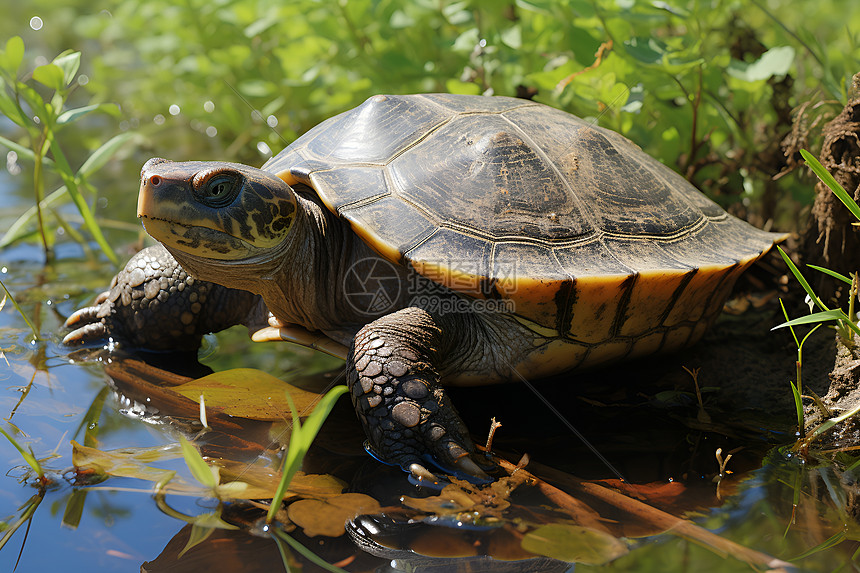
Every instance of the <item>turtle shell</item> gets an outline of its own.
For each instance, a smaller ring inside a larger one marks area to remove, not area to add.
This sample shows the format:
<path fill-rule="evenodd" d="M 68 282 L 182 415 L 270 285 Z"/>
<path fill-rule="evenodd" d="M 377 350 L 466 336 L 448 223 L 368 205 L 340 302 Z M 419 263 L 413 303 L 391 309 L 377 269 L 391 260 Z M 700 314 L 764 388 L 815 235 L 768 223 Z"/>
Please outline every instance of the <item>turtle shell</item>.
<path fill-rule="evenodd" d="M 510 300 L 517 318 L 541 335 L 562 337 L 589 346 L 636 340 L 635 355 L 674 345 L 663 340 L 670 335 L 688 341 L 698 337 L 720 308 L 738 274 L 772 245 L 777 237 L 731 216 L 678 175 L 622 136 L 545 105 L 516 98 L 435 94 L 403 96 L 374 96 L 355 109 L 336 116 L 315 127 L 263 166 L 290 184 L 303 183 L 313 187 L 327 207 L 350 223 L 353 230 L 388 261 L 413 267 L 424 276 L 470 297 Z"/>

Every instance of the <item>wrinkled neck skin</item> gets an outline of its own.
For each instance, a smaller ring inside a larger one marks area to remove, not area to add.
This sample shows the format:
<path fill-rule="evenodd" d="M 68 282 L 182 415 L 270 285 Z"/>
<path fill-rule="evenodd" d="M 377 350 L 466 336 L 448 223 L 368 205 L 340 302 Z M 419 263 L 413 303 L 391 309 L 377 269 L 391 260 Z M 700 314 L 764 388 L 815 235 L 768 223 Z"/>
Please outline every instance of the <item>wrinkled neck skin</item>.
<path fill-rule="evenodd" d="M 302 325 L 310 330 L 319 330 L 341 343 L 348 344 L 359 328 L 368 322 L 390 311 L 373 314 L 357 309 L 344 294 L 344 288 L 351 293 L 367 285 L 354 283 L 363 280 L 361 276 L 349 272 L 355 261 L 382 259 L 352 232 L 347 222 L 330 212 L 309 189 L 296 186 L 297 214 L 290 231 L 281 243 L 263 255 L 234 261 L 213 261 L 171 249 L 172 253 L 185 269 L 198 278 L 226 286 L 250 291 L 261 295 L 270 312 L 282 322 Z M 392 293 L 392 306 L 401 307 L 407 303 L 407 288 Z M 382 263 L 402 274 L 406 281 L 406 271 L 398 266 Z"/>

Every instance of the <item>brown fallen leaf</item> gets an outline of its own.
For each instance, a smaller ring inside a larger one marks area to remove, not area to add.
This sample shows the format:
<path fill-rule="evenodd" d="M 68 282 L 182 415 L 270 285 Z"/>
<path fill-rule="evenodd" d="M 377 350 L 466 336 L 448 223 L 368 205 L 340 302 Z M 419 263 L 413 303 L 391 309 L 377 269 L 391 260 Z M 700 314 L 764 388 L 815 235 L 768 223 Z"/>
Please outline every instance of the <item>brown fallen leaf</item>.
<path fill-rule="evenodd" d="M 345 533 L 344 523 L 360 514 L 369 513 L 378 513 L 381 507 L 377 500 L 367 495 L 358 493 L 348 493 L 322 500 L 303 499 L 292 503 L 288 508 L 288 514 L 290 521 L 303 528 L 306 534 L 311 537 L 318 535 L 337 537 Z"/>

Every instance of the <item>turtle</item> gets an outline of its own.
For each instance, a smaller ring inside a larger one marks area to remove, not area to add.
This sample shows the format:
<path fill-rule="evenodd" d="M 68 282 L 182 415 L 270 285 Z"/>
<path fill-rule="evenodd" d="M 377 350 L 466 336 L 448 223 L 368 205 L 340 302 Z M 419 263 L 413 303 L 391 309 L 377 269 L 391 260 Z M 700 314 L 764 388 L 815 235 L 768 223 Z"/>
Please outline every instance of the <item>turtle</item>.
<path fill-rule="evenodd" d="M 111 337 L 133 347 L 156 350 L 197 349 L 204 334 L 238 324 L 247 325 L 253 340 L 291 340 L 343 357 L 351 399 L 365 433 L 367 450 L 380 460 L 410 470 L 430 463 L 443 471 L 484 479 L 490 465 L 476 450 L 444 387 L 532 380 L 613 361 L 678 350 L 696 343 L 715 320 L 739 275 L 781 239 L 727 213 L 673 170 L 654 159 L 622 135 L 545 104 L 511 97 L 440 94 L 376 95 L 308 131 L 258 169 L 237 163 L 149 159 L 142 168 L 137 216 L 158 244 L 139 252 L 114 279 L 109 290 L 68 319 L 67 346 Z"/>

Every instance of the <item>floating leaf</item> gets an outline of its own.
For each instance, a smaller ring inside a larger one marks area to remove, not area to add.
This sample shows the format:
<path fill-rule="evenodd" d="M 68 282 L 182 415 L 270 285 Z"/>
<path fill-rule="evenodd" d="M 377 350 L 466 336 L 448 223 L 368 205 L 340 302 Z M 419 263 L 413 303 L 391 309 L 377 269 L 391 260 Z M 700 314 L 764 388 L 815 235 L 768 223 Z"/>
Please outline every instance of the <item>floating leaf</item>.
<path fill-rule="evenodd" d="M 627 553 L 627 547 L 623 542 L 608 533 L 588 528 L 565 524 L 551 524 L 540 527 L 526 534 L 522 540 L 522 547 L 532 553 L 571 563 L 581 563 L 597 565 L 608 562 Z"/>
<path fill-rule="evenodd" d="M 72 440 L 72 457 L 73 465 L 78 468 L 93 469 L 101 473 L 119 477 L 128 477 L 158 482 L 175 471 L 151 467 L 146 464 L 152 461 L 161 461 L 179 458 L 183 455 L 177 444 L 148 448 L 127 448 L 109 451 L 104 451 L 82 445 Z"/>
<path fill-rule="evenodd" d="M 218 372 L 186 383 L 174 388 L 176 392 L 198 403 L 201 393 L 204 397 L 207 408 L 220 408 L 225 414 L 257 420 L 271 421 L 289 418 L 289 407 L 284 392 L 289 391 L 300 415 L 309 413 L 313 406 L 321 397 L 317 394 L 296 388 L 265 372 L 250 368 L 239 368 Z"/>
<path fill-rule="evenodd" d="M 346 493 L 323 501 L 319 500 L 299 500 L 289 505 L 288 514 L 291 521 L 302 527 L 308 536 L 324 535 L 330 537 L 336 537 L 341 535 L 345 532 L 344 523 L 358 515 L 378 512 L 381 507 L 377 500 L 367 495 L 359 493 Z"/>

